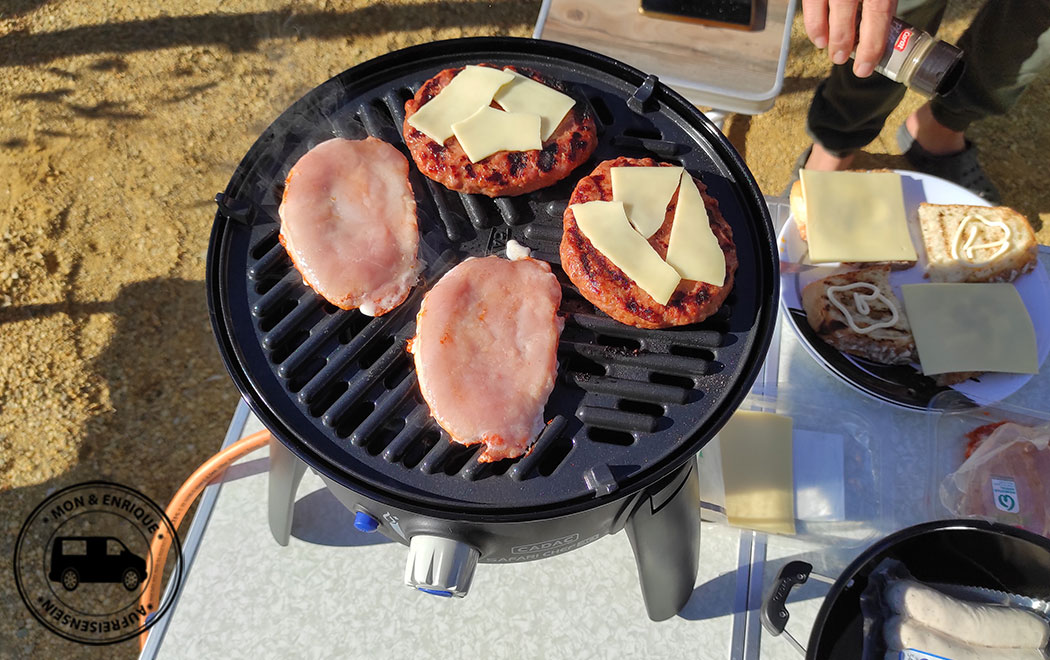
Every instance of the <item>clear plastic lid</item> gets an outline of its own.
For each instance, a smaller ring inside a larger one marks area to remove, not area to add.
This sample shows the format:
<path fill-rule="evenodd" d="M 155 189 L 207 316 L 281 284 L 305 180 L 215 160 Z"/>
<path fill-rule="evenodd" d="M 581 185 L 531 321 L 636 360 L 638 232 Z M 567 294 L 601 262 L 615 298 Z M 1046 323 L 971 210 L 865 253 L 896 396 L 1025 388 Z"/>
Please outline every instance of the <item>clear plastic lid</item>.
<path fill-rule="evenodd" d="M 775 397 L 752 391 L 738 409 L 776 413 L 792 418 L 792 469 L 794 486 L 795 538 L 809 543 L 840 548 L 853 548 L 865 545 L 885 533 L 886 524 L 879 443 L 874 440 L 872 426 L 867 419 L 846 410 L 835 410 L 832 415 L 810 397 L 796 395 L 790 386 L 780 385 Z M 708 446 L 701 457 L 701 478 L 706 508 L 718 509 L 721 502 L 712 502 L 710 483 L 704 484 L 704 475 L 716 472 L 721 467 L 710 464 L 720 460 L 717 447 Z"/>

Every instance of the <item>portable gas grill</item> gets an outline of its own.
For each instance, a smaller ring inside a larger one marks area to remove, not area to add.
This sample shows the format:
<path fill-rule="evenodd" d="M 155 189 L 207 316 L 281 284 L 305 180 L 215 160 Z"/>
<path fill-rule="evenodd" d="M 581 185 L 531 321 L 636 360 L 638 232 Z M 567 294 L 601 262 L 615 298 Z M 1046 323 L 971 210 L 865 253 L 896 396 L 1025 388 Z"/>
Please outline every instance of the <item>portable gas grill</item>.
<path fill-rule="evenodd" d="M 636 556 L 647 613 L 656 621 L 675 615 L 690 597 L 697 571 L 699 552 L 699 496 L 694 457 L 741 403 L 762 364 L 775 322 L 778 266 L 773 230 L 758 186 L 729 141 L 693 106 L 654 78 L 612 59 L 568 45 L 516 38 L 476 38 L 438 42 L 404 49 L 355 66 L 314 89 L 283 113 L 252 146 L 221 195 L 209 247 L 207 280 L 210 312 L 221 354 L 240 392 L 271 434 L 269 522 L 279 543 L 288 543 L 296 487 L 306 467 L 314 469 L 339 500 L 356 514 L 355 525 L 410 546 L 405 582 L 439 596 L 464 596 L 477 564 L 528 561 L 565 553 L 625 527 Z M 277 210 L 288 169 L 310 148 L 331 137 L 384 139 L 408 154 L 401 137 L 405 101 L 429 78 L 443 69 L 477 63 L 530 67 L 567 84 L 575 98 L 595 113 L 600 143 L 591 160 L 557 185 L 518 197 L 493 199 L 451 192 L 410 168 L 426 269 L 409 298 L 393 312 L 377 319 L 332 307 L 305 285 L 279 243 Z M 455 444 L 428 414 L 406 347 L 423 294 L 446 270 L 467 257 L 500 253 L 511 238 L 533 249 L 533 257 L 549 262 L 562 283 L 566 324 L 559 343 L 559 378 L 543 412 L 548 424 L 526 457 L 492 463 L 479 463 L 480 447 Z M 575 182 L 602 160 L 620 156 L 650 157 L 679 164 L 704 181 L 732 229 L 740 260 L 733 292 L 719 312 L 700 324 L 668 330 L 642 330 L 611 320 L 580 296 L 557 265 L 563 213 Z"/>

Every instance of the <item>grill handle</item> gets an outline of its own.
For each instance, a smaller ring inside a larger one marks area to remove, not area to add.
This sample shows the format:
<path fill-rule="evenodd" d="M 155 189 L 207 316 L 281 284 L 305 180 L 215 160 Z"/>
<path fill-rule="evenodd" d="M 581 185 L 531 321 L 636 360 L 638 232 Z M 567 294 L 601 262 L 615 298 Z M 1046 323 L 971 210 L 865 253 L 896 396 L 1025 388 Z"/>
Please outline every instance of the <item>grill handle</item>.
<path fill-rule="evenodd" d="M 656 622 L 675 616 L 686 604 L 693 592 L 699 565 L 700 527 L 699 507 L 700 503 L 698 474 L 695 460 L 690 460 L 672 476 L 669 483 L 645 497 L 627 520 L 626 529 L 635 556 L 643 598 L 649 617 Z"/>
<path fill-rule="evenodd" d="M 774 586 L 769 596 L 764 601 L 761 614 L 762 625 L 772 636 L 777 636 L 783 633 L 791 644 L 805 657 L 806 650 L 785 628 L 790 617 L 786 604 L 787 599 L 793 589 L 807 581 L 812 571 L 812 565 L 806 562 L 797 560 L 786 563 L 778 575 Z"/>

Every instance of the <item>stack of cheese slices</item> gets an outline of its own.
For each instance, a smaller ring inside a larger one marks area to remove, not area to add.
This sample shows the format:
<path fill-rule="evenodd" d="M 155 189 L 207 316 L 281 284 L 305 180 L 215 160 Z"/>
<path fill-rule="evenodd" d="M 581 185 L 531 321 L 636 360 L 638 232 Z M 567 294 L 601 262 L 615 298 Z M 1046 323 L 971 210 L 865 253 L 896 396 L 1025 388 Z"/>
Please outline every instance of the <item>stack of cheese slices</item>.
<path fill-rule="evenodd" d="M 808 283 L 801 294 L 809 325 L 826 342 L 843 352 L 883 364 L 920 363 L 923 372 L 941 385 L 957 384 L 984 372 L 1032 373 L 1038 371 L 1035 331 L 1024 303 L 1011 281 L 1036 267 L 1038 247 L 1031 227 L 1023 215 L 1005 207 L 920 204 L 915 219 L 906 216 L 900 176 L 891 172 L 814 172 L 803 169 L 801 180 L 791 189 L 791 210 L 801 236 L 808 244 L 808 261 L 828 267 L 830 274 Z M 891 271 L 918 268 L 921 262 L 928 283 L 902 284 L 897 292 L 891 284 Z M 925 255 L 918 255 L 911 235 L 920 233 Z"/>

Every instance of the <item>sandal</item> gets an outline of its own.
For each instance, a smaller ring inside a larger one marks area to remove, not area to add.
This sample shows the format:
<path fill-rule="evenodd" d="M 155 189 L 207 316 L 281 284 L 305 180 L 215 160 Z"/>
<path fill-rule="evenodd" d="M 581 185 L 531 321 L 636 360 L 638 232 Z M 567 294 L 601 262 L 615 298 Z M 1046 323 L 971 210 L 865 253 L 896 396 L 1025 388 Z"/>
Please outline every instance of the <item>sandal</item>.
<path fill-rule="evenodd" d="M 999 192 L 979 164 L 977 157 L 977 150 L 971 141 L 966 140 L 964 150 L 955 154 L 935 155 L 925 150 L 911 135 L 903 123 L 897 132 L 897 142 L 905 158 L 918 171 L 940 177 L 964 187 L 991 203 L 997 205 L 1001 203 Z"/>

